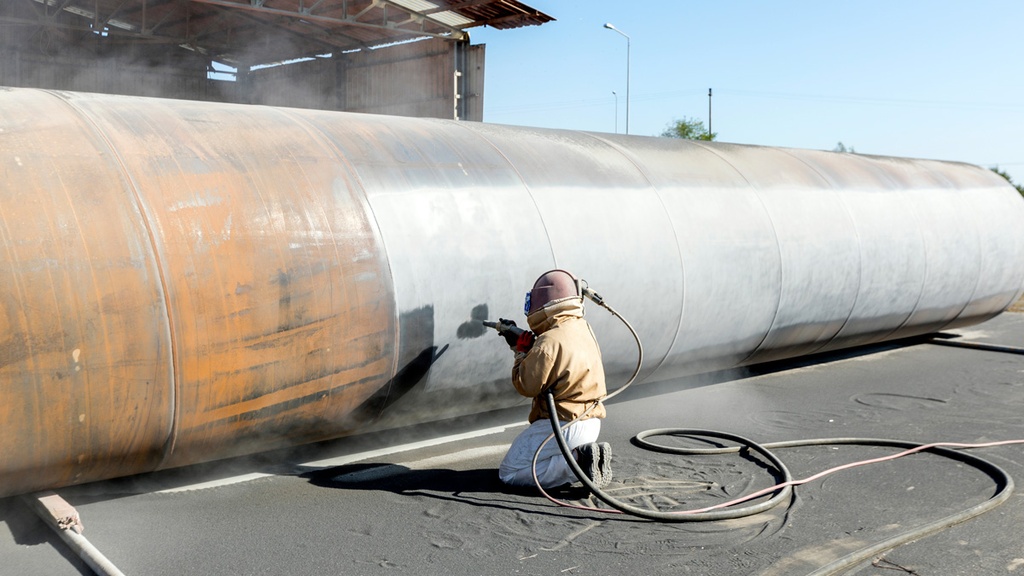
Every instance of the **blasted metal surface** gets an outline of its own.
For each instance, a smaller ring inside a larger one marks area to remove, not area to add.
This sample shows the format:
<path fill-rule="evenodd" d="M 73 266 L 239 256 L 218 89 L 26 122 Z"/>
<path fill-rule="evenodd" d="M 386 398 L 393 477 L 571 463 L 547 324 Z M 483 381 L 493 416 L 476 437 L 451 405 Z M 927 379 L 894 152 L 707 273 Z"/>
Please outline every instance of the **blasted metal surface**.
<path fill-rule="evenodd" d="M 540 273 L 559 266 L 581 275 L 633 322 L 644 339 L 647 361 L 641 380 L 649 382 L 969 324 L 991 318 L 1017 299 L 1024 283 L 1024 201 L 1002 178 L 983 168 L 955 163 L 314 111 L 3 88 L 0 92 L 0 304 L 1 495 L 70 484 L 331 438 L 359 430 L 396 426 L 514 405 L 523 401 L 505 384 L 512 358 L 479 321 L 500 316 L 521 320 L 522 294 Z M 631 337 L 613 319 L 594 316 L 610 381 L 620 380 L 635 364 Z"/>

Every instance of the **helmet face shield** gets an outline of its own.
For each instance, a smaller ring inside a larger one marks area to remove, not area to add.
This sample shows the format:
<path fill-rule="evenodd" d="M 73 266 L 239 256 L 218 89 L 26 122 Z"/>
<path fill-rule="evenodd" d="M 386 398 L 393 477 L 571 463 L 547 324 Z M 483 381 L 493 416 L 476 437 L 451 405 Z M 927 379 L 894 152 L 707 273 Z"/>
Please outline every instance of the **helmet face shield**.
<path fill-rule="evenodd" d="M 569 272 L 560 269 L 556 269 L 545 273 L 539 277 L 526 297 L 524 312 L 526 316 L 544 307 L 550 302 L 574 296 L 581 297 L 579 281 Z"/>

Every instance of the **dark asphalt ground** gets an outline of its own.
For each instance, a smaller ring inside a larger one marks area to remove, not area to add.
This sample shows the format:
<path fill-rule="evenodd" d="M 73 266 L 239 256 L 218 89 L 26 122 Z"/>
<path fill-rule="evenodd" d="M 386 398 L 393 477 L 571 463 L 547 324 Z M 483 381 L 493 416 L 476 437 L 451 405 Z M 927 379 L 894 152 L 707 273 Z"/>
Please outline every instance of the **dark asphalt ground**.
<path fill-rule="evenodd" d="M 998 488 L 990 476 L 961 462 L 926 453 L 840 473 L 796 488 L 796 497 L 768 512 L 748 518 L 706 523 L 671 524 L 558 508 L 532 492 L 510 493 L 496 481 L 496 466 L 527 412 L 525 407 L 479 418 L 343 440 L 297 450 L 58 490 L 81 514 L 87 538 L 127 575 L 536 574 L 623 574 L 804 575 L 850 552 L 986 501 Z M 773 483 L 773 473 L 758 458 L 738 456 L 676 456 L 642 451 L 629 441 L 639 430 L 662 427 L 712 428 L 746 436 L 760 442 L 825 437 L 882 437 L 916 441 L 981 442 L 1024 438 L 1024 355 L 916 343 L 872 348 L 744 371 L 636 387 L 610 405 L 602 435 L 615 449 L 613 493 L 642 505 L 691 508 Z M 861 562 L 844 573 L 862 575 L 1024 574 L 1024 491 L 1023 487 L 994 511 Z M 0 500 L 0 574 L 89 575 L 89 571 L 18 499 Z M 890 447 L 818 446 L 777 451 L 798 479 L 837 464 L 894 453 Z M 1024 346 L 1024 314 L 1006 314 L 981 325 L 951 332 L 964 340 Z M 1024 484 L 1024 445 L 973 450 Z M 385 448 L 465 432 L 463 439 L 391 453 Z M 253 472 L 261 476 L 214 488 L 195 484 Z"/>

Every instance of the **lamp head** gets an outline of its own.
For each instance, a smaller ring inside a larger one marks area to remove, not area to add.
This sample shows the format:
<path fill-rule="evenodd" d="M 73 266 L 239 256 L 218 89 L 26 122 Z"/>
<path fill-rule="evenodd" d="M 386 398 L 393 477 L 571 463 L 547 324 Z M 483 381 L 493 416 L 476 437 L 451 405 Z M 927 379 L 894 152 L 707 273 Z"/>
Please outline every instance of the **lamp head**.
<path fill-rule="evenodd" d="M 611 23 L 605 23 L 603 27 L 607 29 L 611 30 L 621 35 L 627 39 L 628 42 L 629 36 L 625 33 L 617 28 Z"/>

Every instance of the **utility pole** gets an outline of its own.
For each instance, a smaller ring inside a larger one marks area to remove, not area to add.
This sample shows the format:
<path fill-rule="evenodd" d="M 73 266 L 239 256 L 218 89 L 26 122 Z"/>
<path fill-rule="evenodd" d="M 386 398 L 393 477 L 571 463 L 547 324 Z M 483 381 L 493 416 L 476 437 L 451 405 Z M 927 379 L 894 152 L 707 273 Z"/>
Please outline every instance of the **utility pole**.
<path fill-rule="evenodd" d="M 708 134 L 710 138 L 712 131 L 712 88 L 709 88 L 708 93 L 709 103 L 708 126 Z"/>

